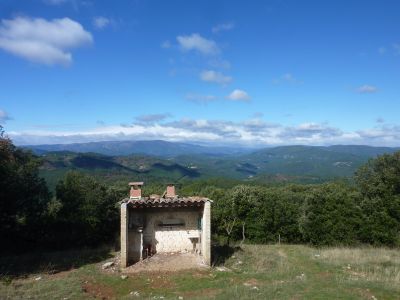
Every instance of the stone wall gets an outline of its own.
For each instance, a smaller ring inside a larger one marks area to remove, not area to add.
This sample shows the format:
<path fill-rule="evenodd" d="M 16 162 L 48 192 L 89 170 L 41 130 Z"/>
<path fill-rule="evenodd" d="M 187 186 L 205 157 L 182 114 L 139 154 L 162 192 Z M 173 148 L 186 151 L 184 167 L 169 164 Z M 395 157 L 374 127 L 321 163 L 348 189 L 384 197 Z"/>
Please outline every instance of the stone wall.
<path fill-rule="evenodd" d="M 144 220 L 145 225 L 143 229 L 143 242 L 144 248 L 151 244 L 151 248 L 157 252 L 189 252 L 197 249 L 199 252 L 199 243 L 201 230 L 198 227 L 199 218 L 203 217 L 200 209 L 180 208 L 164 208 L 162 209 L 158 209 L 146 210 Z M 160 226 L 164 221 L 173 219 L 182 221 L 183 225 L 175 226 Z M 137 212 L 133 212 L 134 215 Z"/>
<path fill-rule="evenodd" d="M 203 214 L 202 221 L 203 219 L 202 230 L 202 239 L 201 237 L 202 242 L 201 246 L 203 258 L 204 263 L 207 265 L 211 265 L 211 204 L 210 202 L 206 202 L 204 206 Z"/>
<path fill-rule="evenodd" d="M 128 266 L 128 261 L 129 257 L 128 248 L 129 241 L 128 240 L 128 225 L 129 211 L 128 207 L 126 203 L 122 203 L 121 208 L 121 216 L 120 220 L 121 224 L 120 229 L 121 233 L 120 237 L 121 243 L 121 267 L 124 268 Z"/>
<path fill-rule="evenodd" d="M 135 263 L 145 257 L 147 248 L 154 252 L 195 252 L 203 255 L 205 264 L 210 264 L 210 203 L 208 202 L 202 207 L 182 207 L 148 208 L 128 208 L 125 203 L 121 205 L 121 264 L 123 268 L 129 263 Z M 200 223 L 202 228 L 199 228 Z"/>

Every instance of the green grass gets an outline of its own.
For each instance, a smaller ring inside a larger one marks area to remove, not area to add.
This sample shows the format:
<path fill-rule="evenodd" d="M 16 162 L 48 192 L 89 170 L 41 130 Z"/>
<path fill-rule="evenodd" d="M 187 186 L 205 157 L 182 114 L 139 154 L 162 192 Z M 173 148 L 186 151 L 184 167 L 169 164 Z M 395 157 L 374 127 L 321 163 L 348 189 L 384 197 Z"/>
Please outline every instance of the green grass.
<path fill-rule="evenodd" d="M 220 264 L 208 270 L 196 270 L 177 273 L 144 273 L 131 275 L 126 279 L 121 279 L 121 274 L 101 271 L 101 265 L 105 258 L 104 251 L 81 255 L 67 253 L 48 256 L 53 266 L 50 273 L 43 260 L 43 255 L 36 268 L 28 270 L 31 273 L 13 272 L 20 275 L 3 275 L 0 284 L 0 299 L 66 299 L 163 299 L 231 299 L 400 299 L 400 251 L 381 248 L 330 248 L 320 249 L 299 245 L 244 245 L 241 249 L 237 248 L 225 257 L 220 255 L 218 260 Z M 64 262 L 58 265 L 53 261 L 58 257 L 64 257 Z M 10 258 L 0 258 L 0 264 L 10 262 Z M 73 264 L 72 259 L 75 255 L 80 263 Z M 221 266 L 225 267 L 229 271 L 218 271 Z M 40 281 L 34 279 L 41 275 Z M 14 258 L 13 265 L 18 264 Z M 134 296 L 135 291 L 140 296 Z M 28 261 L 25 257 L 24 264 Z"/>

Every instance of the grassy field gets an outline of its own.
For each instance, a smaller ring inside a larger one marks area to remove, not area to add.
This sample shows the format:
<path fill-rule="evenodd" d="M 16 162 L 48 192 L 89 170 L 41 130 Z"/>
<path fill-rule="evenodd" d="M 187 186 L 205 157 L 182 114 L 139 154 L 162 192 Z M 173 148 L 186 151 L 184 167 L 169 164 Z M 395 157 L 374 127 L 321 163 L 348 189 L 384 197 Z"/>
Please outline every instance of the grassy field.
<path fill-rule="evenodd" d="M 130 275 L 124 280 L 119 272 L 112 273 L 101 270 L 102 263 L 114 255 L 105 249 L 92 251 L 45 254 L 33 261 L 28 255 L 19 259 L 0 257 L 2 275 L 0 283 L 0 299 L 177 299 L 400 299 L 400 251 L 380 248 L 331 248 L 319 249 L 298 245 L 245 245 L 241 248 L 217 250 L 215 257 L 216 265 L 208 270 L 196 270 L 177 273 L 145 273 Z"/>

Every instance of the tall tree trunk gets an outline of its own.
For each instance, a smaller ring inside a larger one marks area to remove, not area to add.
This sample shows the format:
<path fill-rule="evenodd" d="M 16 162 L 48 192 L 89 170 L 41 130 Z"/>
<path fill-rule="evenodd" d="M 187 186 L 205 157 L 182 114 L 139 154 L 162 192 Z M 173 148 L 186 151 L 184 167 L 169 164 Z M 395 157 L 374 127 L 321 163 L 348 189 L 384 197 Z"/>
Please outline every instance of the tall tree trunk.
<path fill-rule="evenodd" d="M 226 222 L 225 225 L 225 229 L 227 233 L 228 239 L 227 238 L 227 243 L 228 247 L 230 243 L 231 234 L 235 225 L 236 221 L 236 219 L 235 217 L 231 223 L 230 222 Z"/>
<path fill-rule="evenodd" d="M 241 246 L 242 246 L 245 240 L 245 222 L 243 222 L 242 225 L 242 237 Z"/>

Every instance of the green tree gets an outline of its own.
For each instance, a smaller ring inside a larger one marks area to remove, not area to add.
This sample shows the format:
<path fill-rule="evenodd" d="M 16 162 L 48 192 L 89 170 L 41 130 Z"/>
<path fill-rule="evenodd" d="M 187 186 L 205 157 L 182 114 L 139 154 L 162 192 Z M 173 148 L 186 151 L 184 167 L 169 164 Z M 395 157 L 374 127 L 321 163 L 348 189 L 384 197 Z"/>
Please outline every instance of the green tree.
<path fill-rule="evenodd" d="M 17 148 L 5 134 L 3 129 L 0 125 L 0 237 L 2 241 L 2 251 L 12 251 L 30 248 L 36 246 L 45 229 L 44 225 L 47 212 L 47 205 L 51 196 L 43 179 L 39 177 L 39 169 L 40 162 L 38 158 L 34 156 L 29 152 Z"/>
<path fill-rule="evenodd" d="M 289 243 L 297 243 L 302 241 L 302 236 L 299 230 L 299 220 L 301 213 L 301 209 L 304 197 L 302 190 L 295 190 L 294 186 L 284 186 L 286 187 L 253 188 L 253 201 L 254 205 L 249 212 L 247 218 L 247 227 L 248 237 L 250 241 L 259 243 L 276 242 L 280 239 L 281 241 Z"/>
<path fill-rule="evenodd" d="M 371 160 L 357 171 L 355 175 L 355 179 L 363 198 L 361 205 L 364 218 L 361 233 L 361 237 L 363 242 L 379 245 L 390 245 L 392 246 L 400 244 L 400 152 L 383 155 Z"/>
<path fill-rule="evenodd" d="M 357 191 L 346 185 L 334 183 L 328 183 L 319 186 L 315 186 L 307 195 L 304 207 L 304 213 L 300 222 L 300 228 L 303 234 L 305 241 L 309 242 L 315 245 L 350 245 L 358 242 L 360 229 L 362 222 L 362 212 L 359 205 L 361 197 Z"/>
<path fill-rule="evenodd" d="M 213 226 L 219 229 L 216 232 L 227 237 L 228 243 L 231 239 L 236 240 L 241 240 L 245 239 L 250 242 L 264 243 L 269 242 L 276 242 L 280 235 L 283 242 L 298 242 L 302 241 L 302 236 L 299 229 L 299 221 L 304 195 L 304 189 L 292 186 L 276 188 L 270 188 L 255 186 L 239 185 L 224 193 L 220 196 L 218 201 L 213 204 Z"/>
<path fill-rule="evenodd" d="M 231 203 L 231 199 L 227 197 L 223 197 L 225 198 L 220 199 L 214 203 L 212 213 L 214 231 L 221 235 L 226 236 L 227 240 L 227 243 L 229 246 L 232 235 L 232 233 L 236 226 L 238 221 L 237 216 L 233 213 L 233 209 Z"/>
<path fill-rule="evenodd" d="M 92 177 L 76 172 L 71 171 L 66 174 L 63 180 L 60 181 L 56 188 L 57 199 L 60 203 L 60 207 L 54 220 L 57 227 L 58 231 L 64 232 L 60 244 L 66 244 L 78 246 L 87 245 L 95 245 L 104 242 L 110 242 L 115 236 L 119 222 L 119 218 L 118 201 L 123 197 L 120 193 L 98 182 Z"/>

